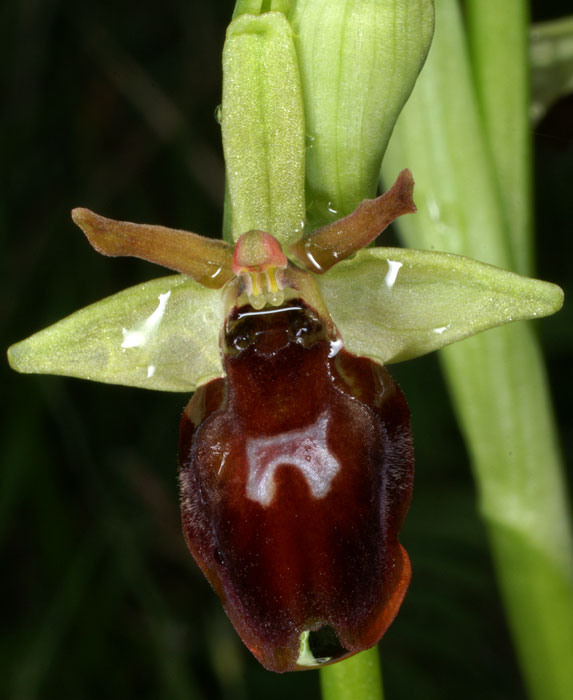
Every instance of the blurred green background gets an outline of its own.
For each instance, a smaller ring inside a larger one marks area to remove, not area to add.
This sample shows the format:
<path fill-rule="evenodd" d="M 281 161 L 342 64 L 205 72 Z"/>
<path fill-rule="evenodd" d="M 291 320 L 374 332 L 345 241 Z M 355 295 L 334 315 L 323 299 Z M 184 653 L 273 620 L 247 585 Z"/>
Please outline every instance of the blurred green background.
<path fill-rule="evenodd" d="M 39 698 L 147 698 L 216 699 L 320 697 L 316 672 L 276 676 L 263 670 L 243 647 L 186 550 L 179 527 L 176 463 L 178 419 L 187 397 L 57 378 L 16 375 L 2 362 L 2 392 L 0 487 L 1 586 L 0 697 L 15 700 Z M 107 259 L 95 254 L 68 215 L 73 206 L 86 206 L 112 218 L 168 225 L 217 236 L 222 224 L 223 162 L 215 111 L 221 93 L 220 53 L 233 1 L 164 0 L 144 7 L 126 1 L 4 0 L 1 6 L 2 96 L 0 229 L 1 259 L 0 327 L 3 348 L 93 301 L 166 272 L 134 259 Z M 515 699 L 525 697 L 500 606 L 484 531 L 477 513 L 467 457 L 433 355 L 392 368 L 410 401 L 416 447 L 417 473 L 414 500 L 401 540 L 411 555 L 415 575 L 401 613 L 381 644 L 387 698 Z M 535 129 L 538 275 L 572 289 L 573 98 L 559 102 Z M 573 456 L 573 430 L 571 414 L 573 315 L 568 304 L 559 315 L 537 323 L 547 354 L 566 462 Z M 569 0 L 534 0 L 534 20 L 557 18 L 571 9 Z"/>

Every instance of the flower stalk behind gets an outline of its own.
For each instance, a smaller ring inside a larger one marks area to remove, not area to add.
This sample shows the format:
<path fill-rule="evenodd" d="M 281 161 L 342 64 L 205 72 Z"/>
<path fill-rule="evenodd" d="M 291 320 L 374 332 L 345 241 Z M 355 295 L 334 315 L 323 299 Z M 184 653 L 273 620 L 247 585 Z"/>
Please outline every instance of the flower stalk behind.
<path fill-rule="evenodd" d="M 478 487 L 481 511 L 487 526 L 510 625 L 531 697 L 546 700 L 565 700 L 573 696 L 573 676 L 569 667 L 573 652 L 573 547 L 558 445 L 543 362 L 537 340 L 528 325 L 518 324 L 489 332 L 442 351 L 443 366 L 472 461 Z M 410 100 L 399 120 L 381 172 L 388 179 L 405 161 L 416 175 L 418 215 L 399 222 L 407 245 L 453 251 L 502 266 L 525 265 L 524 258 L 513 254 L 516 250 L 515 228 L 510 227 L 512 201 L 497 196 L 497 182 L 504 182 L 500 163 L 487 151 L 489 122 L 483 123 L 478 108 L 458 4 L 452 0 L 441 0 L 436 6 L 436 36 L 426 66 Z M 494 11 L 496 23 L 517 22 L 522 14 L 513 2 L 494 4 L 480 3 L 480 12 Z M 521 124 L 522 116 L 511 111 L 521 109 L 519 100 L 507 101 L 505 112 L 495 118 Z M 527 168 L 528 162 L 507 156 L 502 167 Z M 516 173 L 510 182 L 527 182 L 527 175 Z M 522 229 L 522 249 L 528 248 L 527 229 Z M 518 41 L 514 61 L 522 60 Z M 497 72 L 497 79 L 503 81 L 506 72 Z M 482 91 L 490 86 L 482 82 Z"/>

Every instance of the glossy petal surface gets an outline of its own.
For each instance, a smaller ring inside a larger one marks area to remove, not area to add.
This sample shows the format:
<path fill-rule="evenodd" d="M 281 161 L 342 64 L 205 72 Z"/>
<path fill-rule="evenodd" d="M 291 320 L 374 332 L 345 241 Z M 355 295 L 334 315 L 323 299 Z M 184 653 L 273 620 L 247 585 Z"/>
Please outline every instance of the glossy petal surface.
<path fill-rule="evenodd" d="M 359 251 L 353 259 L 341 262 L 325 274 L 316 278 L 321 293 L 348 350 L 356 354 L 373 358 L 385 364 L 411 359 L 493 327 L 514 321 L 549 315 L 562 307 L 563 293 L 559 286 L 522 276 L 460 256 L 444 253 L 396 248 L 374 248 Z"/>
<path fill-rule="evenodd" d="M 79 311 L 10 348 L 9 359 L 12 367 L 21 372 L 65 375 L 98 381 L 166 391 L 194 391 L 197 386 L 223 374 L 219 348 L 219 332 L 224 320 L 223 303 L 220 290 L 206 288 L 184 276 L 178 275 L 158 279 L 126 290 Z"/>
<path fill-rule="evenodd" d="M 281 672 L 335 660 L 370 647 L 379 640 L 398 610 L 410 578 L 409 560 L 396 538 L 410 500 L 413 468 L 408 409 L 403 395 L 384 368 L 370 360 L 355 357 L 329 343 L 318 317 L 294 305 L 282 309 L 234 316 L 227 322 L 226 377 L 199 389 L 187 407 L 181 423 L 180 476 L 184 533 L 191 551 L 221 599 L 229 616 L 243 640 L 266 668 Z M 307 652 L 301 656 L 301 634 L 307 641 Z"/>

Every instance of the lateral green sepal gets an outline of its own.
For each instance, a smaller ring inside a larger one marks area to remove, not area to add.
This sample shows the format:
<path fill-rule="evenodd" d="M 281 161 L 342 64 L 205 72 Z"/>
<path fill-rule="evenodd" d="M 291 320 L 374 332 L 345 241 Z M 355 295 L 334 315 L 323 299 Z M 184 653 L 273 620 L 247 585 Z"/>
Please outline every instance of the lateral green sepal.
<path fill-rule="evenodd" d="M 165 391 L 192 392 L 200 385 L 223 374 L 219 350 L 219 332 L 223 325 L 224 309 L 220 290 L 207 289 L 182 274 L 158 279 L 128 289 L 82 309 L 10 348 L 8 354 L 10 365 L 19 372 L 53 374 L 77 377 L 96 381 Z"/>
<path fill-rule="evenodd" d="M 464 257 L 446 253 L 397 248 L 372 248 L 359 251 L 354 258 L 340 263 L 316 280 L 324 300 L 348 350 L 358 355 L 370 357 L 384 364 L 411 359 L 493 327 L 514 321 L 549 315 L 559 310 L 563 302 L 563 291 L 554 284 L 525 277 Z"/>

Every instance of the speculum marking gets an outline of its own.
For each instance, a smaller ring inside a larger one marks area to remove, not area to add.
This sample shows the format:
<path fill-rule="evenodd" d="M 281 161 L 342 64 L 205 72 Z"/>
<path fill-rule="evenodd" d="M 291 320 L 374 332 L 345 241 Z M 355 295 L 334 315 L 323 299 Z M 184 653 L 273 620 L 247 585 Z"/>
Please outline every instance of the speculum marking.
<path fill-rule="evenodd" d="M 259 502 L 262 506 L 269 506 L 273 500 L 275 489 L 275 471 L 279 466 L 288 465 L 297 468 L 304 476 L 314 497 L 318 499 L 326 497 L 332 481 L 340 469 L 340 463 L 328 448 L 326 435 L 327 431 L 328 417 L 324 412 L 314 423 L 303 429 L 285 432 L 275 436 L 248 439 L 247 446 L 248 474 L 246 492 L 249 499 Z"/>

